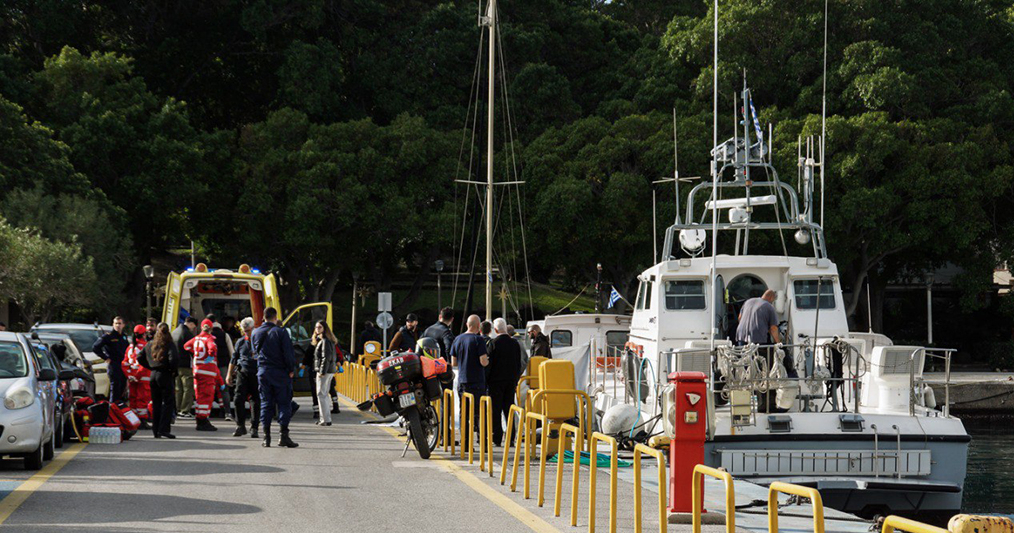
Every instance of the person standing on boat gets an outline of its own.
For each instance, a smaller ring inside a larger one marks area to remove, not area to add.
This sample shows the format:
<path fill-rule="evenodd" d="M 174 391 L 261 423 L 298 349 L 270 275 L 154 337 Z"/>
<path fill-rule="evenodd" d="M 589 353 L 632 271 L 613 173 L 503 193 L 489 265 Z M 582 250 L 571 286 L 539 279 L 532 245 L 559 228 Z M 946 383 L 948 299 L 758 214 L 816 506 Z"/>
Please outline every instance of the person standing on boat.
<path fill-rule="evenodd" d="M 548 359 L 552 359 L 550 340 L 541 332 L 541 327 L 536 324 L 532 324 L 528 329 L 528 333 L 531 339 L 531 357 L 540 356 Z"/>
<path fill-rule="evenodd" d="M 778 316 L 773 304 L 776 298 L 775 291 L 767 289 L 762 296 L 749 299 L 744 303 L 739 318 L 739 323 L 736 334 L 736 345 L 760 344 L 759 352 L 766 360 L 770 369 L 773 363 L 775 349 L 772 345 L 781 342 L 778 330 Z M 759 404 L 765 412 L 772 412 L 774 408 L 773 403 L 775 399 L 774 390 L 769 393 L 759 393 Z"/>

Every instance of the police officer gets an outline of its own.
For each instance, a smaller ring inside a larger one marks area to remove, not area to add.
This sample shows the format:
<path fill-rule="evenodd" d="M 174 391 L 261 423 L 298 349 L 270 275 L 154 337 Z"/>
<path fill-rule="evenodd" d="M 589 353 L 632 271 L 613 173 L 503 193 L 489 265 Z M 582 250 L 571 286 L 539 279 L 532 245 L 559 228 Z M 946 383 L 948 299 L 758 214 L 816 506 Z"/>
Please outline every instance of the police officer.
<path fill-rule="evenodd" d="M 127 337 L 122 333 L 125 325 L 123 317 L 115 316 L 112 323 L 113 331 L 102 336 L 93 344 L 92 351 L 98 356 L 107 362 L 107 370 L 110 383 L 110 402 L 115 403 L 121 403 L 124 399 L 124 392 L 126 385 L 126 377 L 122 369 L 122 363 L 129 344 Z"/>
<path fill-rule="evenodd" d="M 261 398 L 261 424 L 264 436 L 261 446 L 270 447 L 270 423 L 277 409 L 281 434 L 277 446 L 294 448 L 299 446 L 290 439 L 288 426 L 292 415 L 292 380 L 297 364 L 291 340 L 287 332 L 277 325 L 278 314 L 276 309 L 270 307 L 264 310 L 264 323 L 253 332 L 251 339 L 253 351 L 257 359 L 258 384 Z"/>
<path fill-rule="evenodd" d="M 246 434 L 245 421 L 247 416 L 246 401 L 248 396 L 251 401 L 252 409 L 250 434 L 252 438 L 259 438 L 258 431 L 260 411 L 260 396 L 257 379 L 257 362 L 251 345 L 250 336 L 254 330 L 254 321 L 252 317 L 242 319 L 241 326 L 243 335 L 236 344 L 234 353 L 228 367 L 226 382 L 232 382 L 235 378 L 236 388 L 235 400 L 236 420 L 237 428 L 233 435 L 238 437 Z"/>

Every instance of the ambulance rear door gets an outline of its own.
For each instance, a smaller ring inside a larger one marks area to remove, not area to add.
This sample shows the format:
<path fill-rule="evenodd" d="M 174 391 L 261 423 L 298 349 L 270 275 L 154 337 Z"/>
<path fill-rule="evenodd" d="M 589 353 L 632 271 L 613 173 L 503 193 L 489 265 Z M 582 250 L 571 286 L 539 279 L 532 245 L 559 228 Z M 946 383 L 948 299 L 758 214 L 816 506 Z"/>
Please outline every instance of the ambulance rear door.
<path fill-rule="evenodd" d="M 281 309 L 276 275 L 272 274 L 267 274 L 263 279 L 264 284 L 263 291 L 265 308 L 272 307 L 281 314 Z"/>
<path fill-rule="evenodd" d="M 297 362 L 304 365 L 308 368 L 312 368 L 313 360 L 313 346 L 311 346 L 311 340 L 317 321 L 324 321 L 332 331 L 332 304 L 324 302 L 303 305 L 297 308 L 282 322 L 282 326 L 288 333 L 292 341 Z M 301 396 L 310 391 L 308 379 L 295 379 L 293 383 L 294 393 Z M 309 370 L 305 368 L 299 370 L 298 378 L 302 378 Z"/>
<path fill-rule="evenodd" d="M 167 279 L 166 292 L 162 316 L 162 321 L 170 326 L 173 330 L 178 323 L 179 317 L 182 288 L 182 278 L 180 274 L 171 271 Z"/>

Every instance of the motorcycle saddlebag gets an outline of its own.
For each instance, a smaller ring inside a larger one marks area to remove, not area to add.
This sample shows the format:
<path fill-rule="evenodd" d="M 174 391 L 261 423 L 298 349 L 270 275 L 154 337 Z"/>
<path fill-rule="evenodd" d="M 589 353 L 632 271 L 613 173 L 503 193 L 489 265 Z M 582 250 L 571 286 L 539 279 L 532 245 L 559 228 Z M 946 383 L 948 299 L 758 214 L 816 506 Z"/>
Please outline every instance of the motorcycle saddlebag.
<path fill-rule="evenodd" d="M 422 366 L 418 355 L 410 352 L 407 352 L 387 357 L 381 360 L 378 364 L 377 369 L 378 377 L 383 385 L 390 385 L 399 382 L 419 378 L 422 374 Z"/>
<path fill-rule="evenodd" d="M 441 399 L 443 389 L 441 385 L 439 377 L 434 376 L 426 379 L 424 382 L 424 389 L 428 400 L 433 401 Z"/>
<path fill-rule="evenodd" d="M 395 412 L 395 409 L 392 397 L 385 394 L 379 396 L 374 399 L 374 405 L 377 409 L 378 413 L 383 417 L 389 416 Z"/>

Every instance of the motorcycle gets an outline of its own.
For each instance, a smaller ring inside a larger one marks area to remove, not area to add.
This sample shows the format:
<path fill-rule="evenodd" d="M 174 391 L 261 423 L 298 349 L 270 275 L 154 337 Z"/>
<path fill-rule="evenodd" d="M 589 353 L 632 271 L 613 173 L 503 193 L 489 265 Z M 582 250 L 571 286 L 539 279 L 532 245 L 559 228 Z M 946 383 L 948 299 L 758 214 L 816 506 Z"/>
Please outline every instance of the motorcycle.
<path fill-rule="evenodd" d="M 440 415 L 434 407 L 433 402 L 442 398 L 444 388 L 450 388 L 453 380 L 453 373 L 443 359 L 436 359 L 411 352 L 404 352 L 381 359 L 377 364 L 376 370 L 381 384 L 386 390 L 377 394 L 371 399 L 358 405 L 359 410 L 365 411 L 375 406 L 380 415 L 386 417 L 396 413 L 403 417 L 408 427 L 408 441 L 414 445 L 422 459 L 428 459 L 438 443 L 440 430 Z"/>

